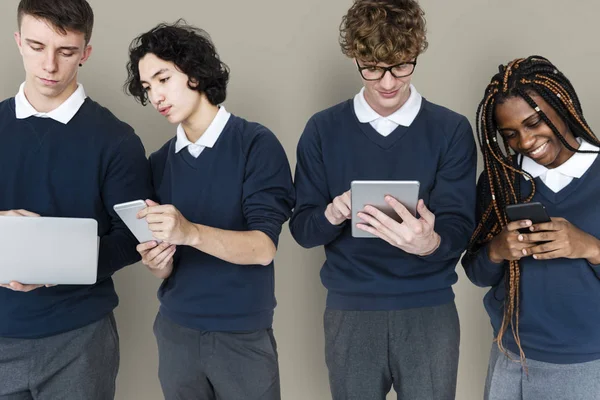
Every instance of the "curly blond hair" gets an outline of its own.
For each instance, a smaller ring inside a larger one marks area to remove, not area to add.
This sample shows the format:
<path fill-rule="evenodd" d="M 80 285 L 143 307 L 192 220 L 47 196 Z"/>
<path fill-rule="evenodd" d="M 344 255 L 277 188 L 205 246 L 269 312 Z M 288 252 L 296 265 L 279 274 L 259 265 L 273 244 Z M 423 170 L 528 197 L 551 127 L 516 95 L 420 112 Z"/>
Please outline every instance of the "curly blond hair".
<path fill-rule="evenodd" d="M 365 62 L 395 64 L 414 59 L 426 50 L 428 44 L 426 38 L 426 23 L 423 10 L 415 0 L 356 0 L 342 20 L 340 27 L 340 43 L 343 53 L 350 58 L 355 58 Z"/>

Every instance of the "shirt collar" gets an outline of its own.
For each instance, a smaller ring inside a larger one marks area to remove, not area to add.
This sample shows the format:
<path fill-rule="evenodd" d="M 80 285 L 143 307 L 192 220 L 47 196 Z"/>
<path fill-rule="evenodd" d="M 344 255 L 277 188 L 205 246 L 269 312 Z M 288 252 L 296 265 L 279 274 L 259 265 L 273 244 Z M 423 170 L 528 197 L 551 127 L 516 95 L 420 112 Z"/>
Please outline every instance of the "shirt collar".
<path fill-rule="evenodd" d="M 87 98 L 83 86 L 79 83 L 75 92 L 57 108 L 47 113 L 39 112 L 33 107 L 27 99 L 24 92 L 25 83 L 22 83 L 15 98 L 16 119 L 25 119 L 31 117 L 50 118 L 66 125 L 77 113 Z"/>
<path fill-rule="evenodd" d="M 580 178 L 589 168 L 593 163 L 598 155 L 597 153 L 581 153 L 575 152 L 569 159 L 559 166 L 553 169 L 557 173 L 573 178 Z M 526 156 L 522 156 L 523 160 L 522 169 L 528 173 L 534 178 L 541 176 L 550 170 L 544 166 L 537 163 L 532 159 Z M 599 151 L 599 148 L 579 138 L 576 139 L 580 144 L 579 150 L 586 151 Z"/>
<path fill-rule="evenodd" d="M 177 128 L 177 138 L 175 146 L 175 152 L 177 153 L 183 149 L 190 145 L 194 145 L 212 148 L 223 131 L 232 113 L 227 112 L 224 106 L 220 106 L 216 115 L 211 123 L 206 130 L 194 144 L 188 139 L 181 123 Z"/>
<path fill-rule="evenodd" d="M 411 83 L 410 88 L 410 95 L 406 102 L 397 110 L 392 114 L 386 117 L 383 117 L 373 110 L 364 97 L 364 86 L 361 90 L 354 98 L 354 109 L 357 117 L 361 123 L 367 123 L 372 122 L 380 118 L 385 118 L 399 125 L 406 126 L 406 127 L 410 126 L 420 111 L 422 101 L 422 97 L 417 91 L 415 87 Z"/>

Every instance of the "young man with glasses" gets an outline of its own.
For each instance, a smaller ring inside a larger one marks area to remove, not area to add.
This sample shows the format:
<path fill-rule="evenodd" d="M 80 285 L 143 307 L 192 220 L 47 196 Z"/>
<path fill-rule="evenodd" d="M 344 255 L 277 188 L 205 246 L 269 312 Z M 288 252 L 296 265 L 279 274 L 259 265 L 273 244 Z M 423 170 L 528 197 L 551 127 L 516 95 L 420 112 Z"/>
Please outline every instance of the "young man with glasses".
<path fill-rule="evenodd" d="M 455 267 L 470 238 L 474 225 L 476 154 L 472 131 L 466 117 L 424 100 L 411 83 L 417 58 L 427 47 L 423 12 L 414 0 L 357 0 L 343 19 L 340 42 L 344 54 L 354 59 L 364 86 L 355 97 L 316 114 L 308 122 L 298 146 L 295 181 L 297 201 L 290 226 L 293 236 L 304 247 L 325 246 L 326 259 L 321 272 L 322 283 L 328 288 L 327 306 L 324 317 L 326 362 L 329 369 L 330 385 L 334 400 L 384 399 L 392 384 L 400 399 L 452 400 L 455 395 L 460 336 L 458 318 L 451 286 L 457 279 Z M 374 208 L 352 209 L 349 187 L 352 180 L 419 180 L 420 196 L 416 219 L 394 198 L 384 199 L 403 218 L 400 224 Z M 352 238 L 350 220 L 353 212 L 362 220 L 357 226 L 381 239 Z"/>

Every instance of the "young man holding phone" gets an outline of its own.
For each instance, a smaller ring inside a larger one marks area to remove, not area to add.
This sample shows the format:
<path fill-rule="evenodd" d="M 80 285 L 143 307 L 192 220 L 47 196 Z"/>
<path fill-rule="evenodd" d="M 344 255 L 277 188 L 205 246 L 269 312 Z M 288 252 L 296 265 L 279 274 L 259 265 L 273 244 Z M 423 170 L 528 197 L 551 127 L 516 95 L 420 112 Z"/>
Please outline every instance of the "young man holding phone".
<path fill-rule="evenodd" d="M 86 95 L 82 85 L 77 83 L 78 69 L 86 63 L 93 51 L 89 44 L 93 25 L 93 12 L 86 0 L 21 0 L 18 7 L 18 30 L 14 35 L 23 60 L 26 77 L 16 96 L 0 102 L 0 216 L 93 218 L 98 222 L 99 250 L 97 283 L 93 285 L 33 285 L 16 282 L 0 286 L 0 399 L 113 399 L 115 391 L 115 381 L 119 364 L 119 345 L 113 311 L 118 302 L 111 277 L 115 271 L 140 259 L 136 249 L 137 242 L 112 209 L 113 205 L 134 198 L 144 198 L 151 194 L 148 165 L 141 141 L 131 128 Z"/>
<path fill-rule="evenodd" d="M 360 74 L 364 87 L 354 98 L 318 113 L 309 120 L 298 145 L 295 181 L 298 200 L 289 226 L 293 235 L 303 247 L 325 246 L 326 260 L 321 272 L 322 281 L 329 291 L 324 319 L 326 363 L 329 369 L 330 385 L 334 400 L 384 399 L 393 384 L 399 399 L 449 400 L 455 397 L 459 341 L 459 323 L 451 285 L 457 281 L 455 267 L 471 236 L 474 224 L 476 155 L 472 131 L 466 118 L 425 100 L 410 83 L 419 56 L 427 47 L 423 12 L 415 0 L 356 0 L 342 21 L 341 46 Z M 394 198 L 387 196 L 385 200 L 404 221 L 400 224 L 373 207 L 352 208 L 350 186 L 352 180 L 415 180 L 420 182 L 420 198 L 416 218 Z M 363 221 L 356 226 L 382 240 L 352 238 L 350 222 L 353 213 Z"/>
<path fill-rule="evenodd" d="M 272 326 L 275 305 L 274 286 L 274 259 L 282 225 L 291 215 L 294 202 L 294 191 L 289 164 L 283 148 L 274 134 L 264 126 L 231 114 L 221 105 L 226 97 L 229 69 L 220 59 L 214 45 L 205 31 L 179 21 L 174 24 L 161 24 L 137 37 L 130 46 L 127 89 L 142 104 L 150 104 L 171 123 L 177 126 L 177 134 L 149 157 L 157 203 L 147 200 L 148 206 L 137 215 L 146 219 L 155 239 L 137 246 L 143 261 L 157 277 L 164 279 L 158 293 L 161 305 L 154 326 L 159 352 L 159 377 L 165 399 L 249 399 L 280 400 L 278 357 Z"/>

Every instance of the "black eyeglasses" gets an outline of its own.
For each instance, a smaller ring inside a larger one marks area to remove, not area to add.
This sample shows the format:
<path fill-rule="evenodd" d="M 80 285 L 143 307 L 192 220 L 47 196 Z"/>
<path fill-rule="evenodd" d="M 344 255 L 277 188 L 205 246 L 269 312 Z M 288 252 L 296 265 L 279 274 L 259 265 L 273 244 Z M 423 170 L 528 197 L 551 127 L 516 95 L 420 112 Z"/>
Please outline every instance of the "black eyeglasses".
<path fill-rule="evenodd" d="M 417 63 L 417 61 L 404 62 L 394 65 L 388 67 L 378 66 L 367 66 L 361 67 L 356 59 L 355 61 L 358 68 L 359 72 L 364 80 L 371 81 L 376 81 L 381 79 L 384 77 L 385 73 L 389 71 L 394 78 L 400 78 L 404 77 L 409 76 L 413 73 Z"/>

